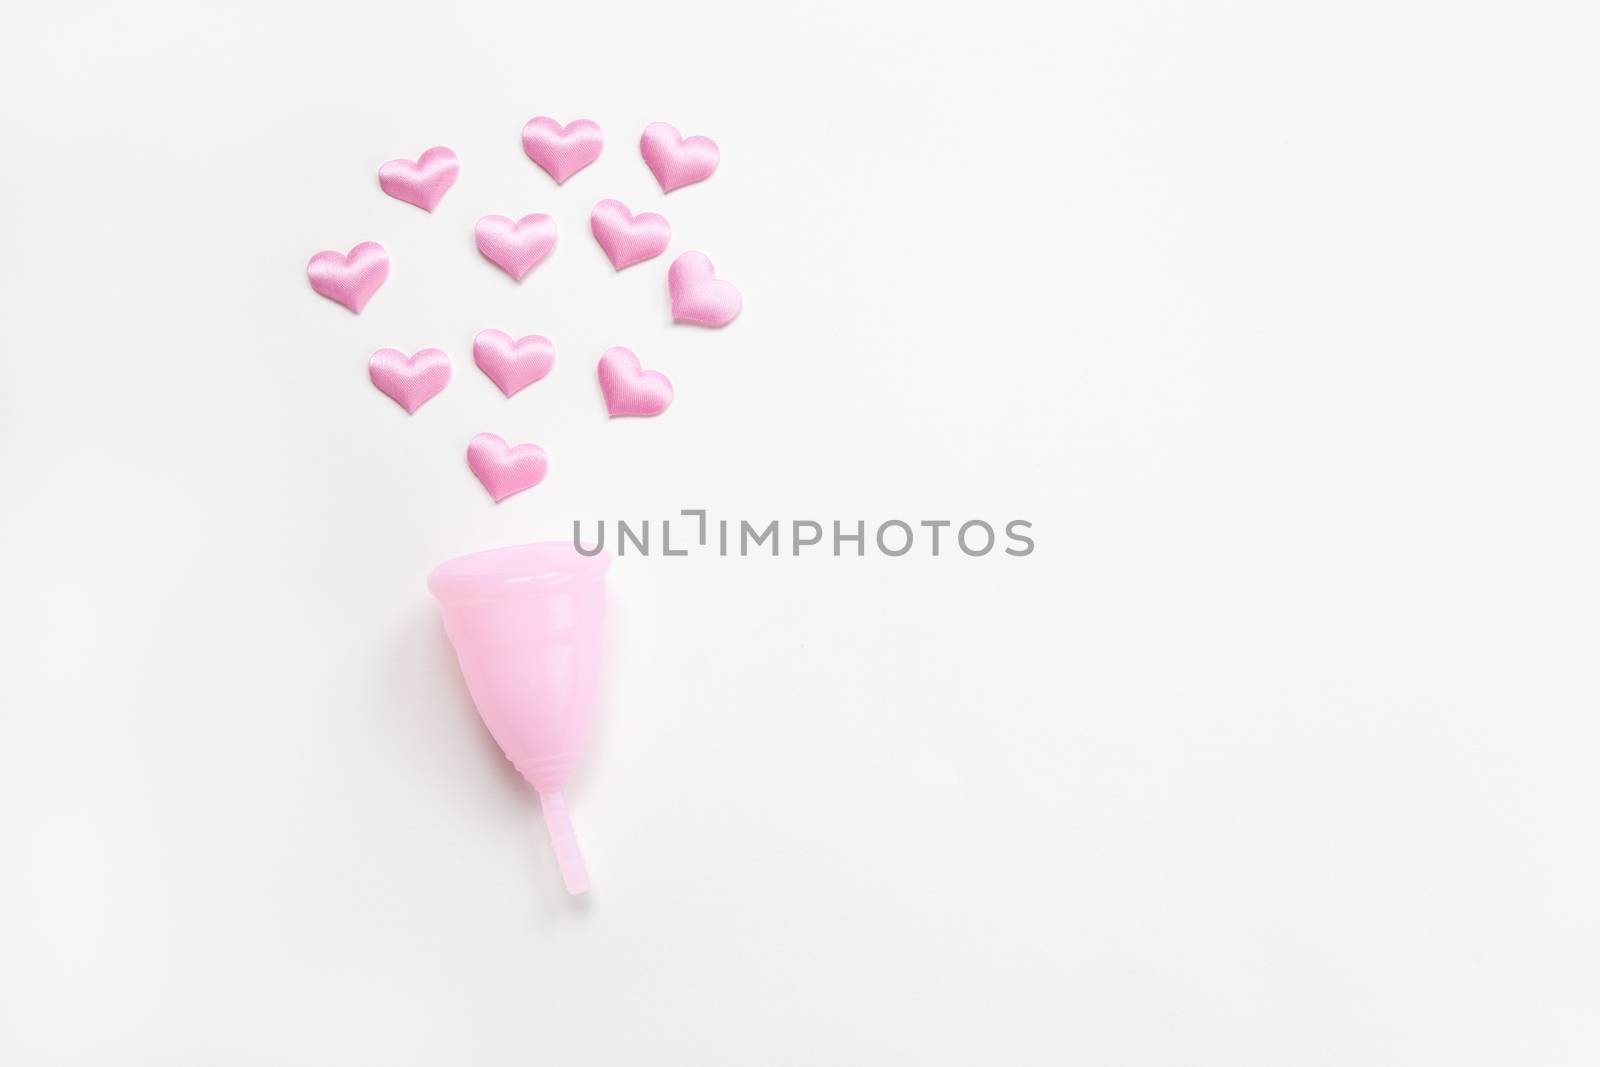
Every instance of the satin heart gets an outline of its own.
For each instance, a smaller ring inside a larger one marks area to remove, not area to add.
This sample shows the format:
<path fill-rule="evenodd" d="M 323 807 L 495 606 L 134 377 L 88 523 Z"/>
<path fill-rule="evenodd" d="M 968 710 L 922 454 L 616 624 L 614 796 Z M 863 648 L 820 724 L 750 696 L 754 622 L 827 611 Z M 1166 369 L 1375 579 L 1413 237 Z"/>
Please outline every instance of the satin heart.
<path fill-rule="evenodd" d="M 451 362 L 445 353 L 437 349 L 423 349 L 409 356 L 396 349 L 386 348 L 374 352 L 369 361 L 369 375 L 374 385 L 410 414 L 440 391 L 450 382 Z"/>
<path fill-rule="evenodd" d="M 321 295 L 342 304 L 358 314 L 389 275 L 389 259 L 384 247 L 374 242 L 364 242 L 357 245 L 347 254 L 330 250 L 319 252 L 310 259 L 306 270 L 312 288 Z"/>
<path fill-rule="evenodd" d="M 525 153 L 560 184 L 598 158 L 603 146 L 603 133 L 595 122 L 585 119 L 575 120 L 564 127 L 552 118 L 541 116 L 532 119 L 524 126 L 522 136 Z"/>
<path fill-rule="evenodd" d="M 514 222 L 505 216 L 492 215 L 479 218 L 475 228 L 475 239 L 478 248 L 483 255 L 519 281 L 554 248 L 556 241 L 556 228 L 554 220 L 546 214 L 529 214 Z"/>
<path fill-rule="evenodd" d="M 474 362 L 508 397 L 547 375 L 553 364 L 555 353 L 552 342 L 543 336 L 532 335 L 513 340 L 508 334 L 496 329 L 487 329 L 478 333 L 473 344 Z"/>
<path fill-rule="evenodd" d="M 480 433 L 470 441 L 467 453 L 468 465 L 496 502 L 537 485 L 544 479 L 548 468 L 548 455 L 538 444 L 524 443 L 513 447 L 497 435 L 490 433 Z"/>
<path fill-rule="evenodd" d="M 606 199 L 597 202 L 591 214 L 591 232 L 617 271 L 663 253 L 670 241 L 671 229 L 667 219 L 656 213 L 644 212 L 635 217 L 621 201 Z"/>
<path fill-rule="evenodd" d="M 652 416 L 664 411 L 672 402 L 674 390 L 670 380 L 660 372 L 643 370 L 637 356 L 628 347 L 609 348 L 600 358 L 597 368 L 599 382 L 608 412 L 612 416 Z"/>
<path fill-rule="evenodd" d="M 449 147 L 438 146 L 426 150 L 416 162 L 406 159 L 391 160 L 381 166 L 379 172 L 380 187 L 387 195 L 431 212 L 456 181 L 459 173 L 459 159 Z"/>
<path fill-rule="evenodd" d="M 657 122 L 646 126 L 640 141 L 641 154 L 663 190 L 667 192 L 708 178 L 716 169 L 721 155 L 715 141 L 703 136 L 681 137 L 676 129 L 668 123 Z"/>
<path fill-rule="evenodd" d="M 675 321 L 717 327 L 725 325 L 738 315 L 742 307 L 742 299 L 738 289 L 729 282 L 716 278 L 711 261 L 702 252 L 690 251 L 682 254 L 671 264 L 668 275 L 672 314 Z"/>

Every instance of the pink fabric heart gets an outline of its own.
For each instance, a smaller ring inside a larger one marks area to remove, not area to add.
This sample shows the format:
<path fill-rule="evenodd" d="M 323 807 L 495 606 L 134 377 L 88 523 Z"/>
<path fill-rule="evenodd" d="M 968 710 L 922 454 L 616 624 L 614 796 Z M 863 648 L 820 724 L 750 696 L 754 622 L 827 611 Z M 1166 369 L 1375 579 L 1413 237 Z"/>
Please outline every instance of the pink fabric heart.
<path fill-rule="evenodd" d="M 643 370 L 637 356 L 628 347 L 609 348 L 600 358 L 597 369 L 600 386 L 610 416 L 651 416 L 663 412 L 673 400 L 674 390 L 670 380 L 661 372 Z"/>
<path fill-rule="evenodd" d="M 525 216 L 514 222 L 505 216 L 491 215 L 480 218 L 475 226 L 475 239 L 478 248 L 483 255 L 519 281 L 554 248 L 556 241 L 556 228 L 554 220 L 549 215 L 536 213 Z"/>
<path fill-rule="evenodd" d="M 449 147 L 438 146 L 427 150 L 414 162 L 405 158 L 385 162 L 379 169 L 379 186 L 387 195 L 431 212 L 456 181 L 459 173 L 459 159 Z"/>
<path fill-rule="evenodd" d="M 423 349 L 409 356 L 396 349 L 384 348 L 373 353 L 369 360 L 369 375 L 374 385 L 401 406 L 406 412 L 411 413 L 442 390 L 449 382 L 451 375 L 451 362 L 444 352 L 434 348 Z"/>
<path fill-rule="evenodd" d="M 552 118 L 541 116 L 532 119 L 524 126 L 522 136 L 525 153 L 560 184 L 598 158 L 603 146 L 603 133 L 596 123 L 587 119 L 575 120 L 564 127 Z"/>
<path fill-rule="evenodd" d="M 527 443 L 509 446 L 505 440 L 492 433 L 480 433 L 470 441 L 467 453 L 468 465 L 496 502 L 537 485 L 544 479 L 548 468 L 548 455 L 538 444 Z"/>
<path fill-rule="evenodd" d="M 742 307 L 742 299 L 738 289 L 729 282 L 716 278 L 711 260 L 702 253 L 690 250 L 677 257 L 670 266 L 668 280 L 674 321 L 716 327 L 725 325 L 738 315 Z"/>
<path fill-rule="evenodd" d="M 661 254 L 670 242 L 671 229 L 667 219 L 656 213 L 647 212 L 634 216 L 622 202 L 606 198 L 597 203 L 591 213 L 591 232 L 617 271 Z"/>
<path fill-rule="evenodd" d="M 716 169 L 721 155 L 715 141 L 703 136 L 681 137 L 676 128 L 667 123 L 657 122 L 646 126 L 640 141 L 641 154 L 663 190 L 667 192 L 708 178 Z"/>
<path fill-rule="evenodd" d="M 316 253 L 308 262 L 307 273 L 311 285 L 316 292 L 347 307 L 358 314 L 388 277 L 390 264 L 386 249 L 374 242 L 364 242 L 357 245 L 347 254 L 329 250 Z"/>
<path fill-rule="evenodd" d="M 486 329 L 476 335 L 473 346 L 474 362 L 508 397 L 547 375 L 553 364 L 555 353 L 552 342 L 543 336 L 532 335 L 513 340 L 508 334 L 496 329 Z"/>

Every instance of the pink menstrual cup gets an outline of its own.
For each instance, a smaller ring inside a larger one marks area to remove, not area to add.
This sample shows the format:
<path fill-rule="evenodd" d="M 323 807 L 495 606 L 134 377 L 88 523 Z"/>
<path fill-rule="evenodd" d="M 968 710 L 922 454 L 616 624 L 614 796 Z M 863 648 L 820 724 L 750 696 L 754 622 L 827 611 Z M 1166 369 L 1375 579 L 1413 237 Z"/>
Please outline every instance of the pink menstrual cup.
<path fill-rule="evenodd" d="M 544 818 L 567 890 L 574 895 L 590 889 L 589 877 L 570 820 L 562 789 L 583 752 L 599 677 L 605 574 L 611 560 L 606 552 L 584 557 L 569 542 L 545 542 L 481 552 L 451 560 L 437 567 L 428 578 L 429 591 L 441 602 L 446 632 L 455 649 L 468 688 L 479 714 L 506 756 L 539 793 Z"/>

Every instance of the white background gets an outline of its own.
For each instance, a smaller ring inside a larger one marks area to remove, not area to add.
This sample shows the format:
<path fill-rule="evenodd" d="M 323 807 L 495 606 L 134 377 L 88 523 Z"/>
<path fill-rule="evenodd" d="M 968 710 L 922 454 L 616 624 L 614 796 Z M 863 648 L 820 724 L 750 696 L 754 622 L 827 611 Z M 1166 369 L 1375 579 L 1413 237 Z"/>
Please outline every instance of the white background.
<path fill-rule="evenodd" d="M 8 6 L 0 22 L 0 305 L 0 1061 L 33 1064 L 1586 1064 L 1600 1060 L 1599 787 L 1600 487 L 1600 79 L 1592 5 L 1422 3 L 1014 5 L 684 3 Z M 610 575 L 609 669 L 589 754 L 569 793 L 597 887 L 588 900 L 563 895 L 530 791 L 500 757 L 471 710 L 422 579 L 459 552 L 569 534 L 572 520 L 667 518 L 689 506 L 731 519 L 1031 519 L 1039 548 L 1032 557 L 622 559 Z M 743 290 L 745 313 L 723 332 L 668 324 L 665 264 L 693 247 Z M 621 343 L 673 378 L 678 399 L 661 419 L 606 421 L 592 377 L 596 356 Z M 614 275 L 586 232 L 589 207 L 605 195 L 672 220 L 669 256 Z M 601 161 L 559 189 L 521 154 L 519 128 L 533 114 L 596 119 L 608 137 Z M 308 290 L 307 257 L 366 239 L 389 247 L 393 276 L 358 318 Z M 557 217 L 559 249 L 519 287 L 476 255 L 473 220 L 535 211 Z M 638 132 L 653 119 L 719 140 L 723 164 L 711 181 L 662 197 L 637 155 Z M 378 346 L 445 348 L 456 381 L 410 418 L 366 382 L 365 359 Z M 495 507 L 464 467 L 465 442 L 481 429 L 548 448 L 547 483 Z M 555 339 L 555 372 L 509 402 L 470 364 L 470 337 L 486 326 Z M 462 178 L 432 216 L 379 193 L 377 165 L 438 143 L 461 154 Z"/>

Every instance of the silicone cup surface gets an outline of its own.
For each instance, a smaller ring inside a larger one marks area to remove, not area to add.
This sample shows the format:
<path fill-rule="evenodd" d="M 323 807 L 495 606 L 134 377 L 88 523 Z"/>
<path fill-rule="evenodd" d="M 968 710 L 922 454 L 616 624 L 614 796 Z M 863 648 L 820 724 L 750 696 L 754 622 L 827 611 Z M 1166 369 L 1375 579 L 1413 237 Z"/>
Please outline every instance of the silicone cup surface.
<path fill-rule="evenodd" d="M 430 574 L 427 586 L 442 605 L 445 626 L 478 712 L 505 755 L 538 792 L 553 845 L 569 893 L 589 889 L 588 876 L 573 833 L 562 790 L 586 743 L 599 675 L 604 599 L 604 576 L 611 562 L 607 552 L 585 557 L 568 542 L 544 542 L 477 553 L 445 562 Z"/>

